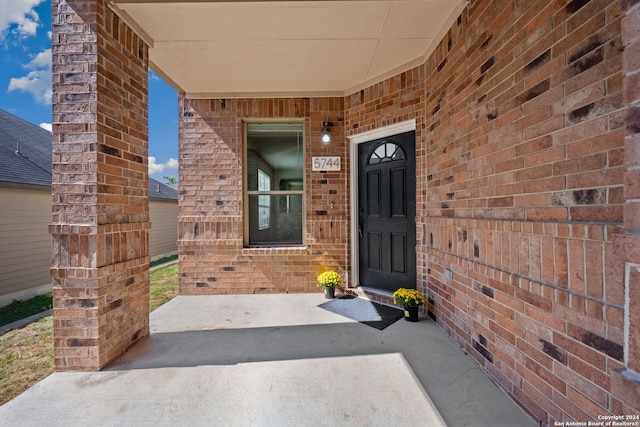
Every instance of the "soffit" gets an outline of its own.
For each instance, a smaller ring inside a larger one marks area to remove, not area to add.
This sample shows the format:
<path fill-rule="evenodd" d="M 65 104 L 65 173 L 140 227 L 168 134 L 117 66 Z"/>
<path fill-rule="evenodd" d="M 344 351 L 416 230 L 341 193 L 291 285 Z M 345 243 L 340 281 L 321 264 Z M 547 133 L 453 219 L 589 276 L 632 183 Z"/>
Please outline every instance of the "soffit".
<path fill-rule="evenodd" d="M 220 97 L 343 96 L 423 63 L 461 12 L 466 2 L 461 0 L 431 0 L 343 1 L 335 0 L 313 1 L 222 1 L 112 0 L 111 7 L 149 43 L 151 68 L 190 98 Z"/>

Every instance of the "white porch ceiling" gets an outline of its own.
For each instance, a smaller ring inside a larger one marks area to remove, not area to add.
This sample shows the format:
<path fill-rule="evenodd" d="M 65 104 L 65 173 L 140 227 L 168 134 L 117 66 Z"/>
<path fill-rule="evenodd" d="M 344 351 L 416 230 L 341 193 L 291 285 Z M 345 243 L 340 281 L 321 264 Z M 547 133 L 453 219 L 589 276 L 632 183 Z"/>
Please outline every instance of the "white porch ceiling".
<path fill-rule="evenodd" d="M 151 68 L 189 98 L 275 97 L 296 96 L 343 96 L 423 63 L 464 8 L 465 0 L 350 0 L 295 1 L 111 0 L 111 7 L 149 43 Z"/>

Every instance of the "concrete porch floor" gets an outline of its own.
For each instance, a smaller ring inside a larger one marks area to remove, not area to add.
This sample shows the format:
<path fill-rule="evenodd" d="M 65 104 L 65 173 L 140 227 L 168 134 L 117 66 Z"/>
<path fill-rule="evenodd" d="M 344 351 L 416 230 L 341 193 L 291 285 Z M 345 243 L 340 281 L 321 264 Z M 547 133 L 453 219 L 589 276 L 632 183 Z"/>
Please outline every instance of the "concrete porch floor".
<path fill-rule="evenodd" d="M 414 324 L 401 320 L 381 331 L 317 307 L 327 301 L 322 294 L 279 294 L 267 295 L 180 296 L 151 313 L 151 335 L 135 345 L 104 371 L 85 373 L 55 373 L 0 408 L 0 424 L 10 426 L 384 426 L 537 426 L 430 318 Z"/>

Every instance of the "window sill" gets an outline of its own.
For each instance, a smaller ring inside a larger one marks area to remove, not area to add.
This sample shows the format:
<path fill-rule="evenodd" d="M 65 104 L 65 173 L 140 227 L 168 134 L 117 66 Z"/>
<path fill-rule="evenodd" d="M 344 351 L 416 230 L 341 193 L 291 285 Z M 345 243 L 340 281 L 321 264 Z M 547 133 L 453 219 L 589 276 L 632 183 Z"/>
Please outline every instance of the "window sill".
<path fill-rule="evenodd" d="M 257 256 L 264 255 L 268 256 L 279 255 L 304 255 L 308 253 L 307 246 L 297 246 L 293 247 L 260 247 L 242 248 L 242 255 L 251 256 Z"/>

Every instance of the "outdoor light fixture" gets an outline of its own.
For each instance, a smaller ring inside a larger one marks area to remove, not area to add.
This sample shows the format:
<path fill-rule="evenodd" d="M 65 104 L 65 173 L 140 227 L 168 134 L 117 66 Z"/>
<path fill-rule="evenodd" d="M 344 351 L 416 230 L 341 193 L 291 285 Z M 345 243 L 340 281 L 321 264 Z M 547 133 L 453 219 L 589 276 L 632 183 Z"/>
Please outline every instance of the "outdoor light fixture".
<path fill-rule="evenodd" d="M 332 136 L 330 130 L 327 128 L 331 125 L 330 124 L 329 122 L 323 122 L 323 128 L 321 134 L 321 141 L 323 145 L 327 145 L 331 143 Z"/>

